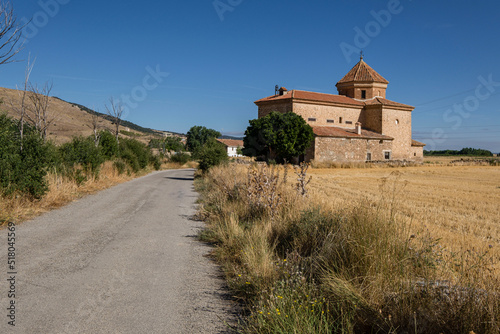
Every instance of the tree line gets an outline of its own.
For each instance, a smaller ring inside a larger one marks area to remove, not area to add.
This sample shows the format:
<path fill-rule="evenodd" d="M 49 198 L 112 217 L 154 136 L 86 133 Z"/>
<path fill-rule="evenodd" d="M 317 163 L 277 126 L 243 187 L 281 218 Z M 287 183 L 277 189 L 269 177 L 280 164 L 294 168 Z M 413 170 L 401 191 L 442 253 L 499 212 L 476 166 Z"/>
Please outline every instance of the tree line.
<path fill-rule="evenodd" d="M 490 157 L 494 155 L 491 151 L 483 149 L 467 148 L 463 148 L 460 150 L 432 150 L 430 151 L 424 150 L 424 155 L 427 156 L 471 156 L 486 157 Z"/>
<path fill-rule="evenodd" d="M 46 177 L 49 171 L 62 175 L 75 181 L 79 186 L 91 178 L 98 178 L 103 163 L 111 160 L 118 173 L 135 173 L 150 166 L 156 169 L 160 169 L 161 165 L 160 157 L 153 154 L 148 146 L 134 139 L 122 138 L 118 141 L 113 133 L 107 130 L 100 130 L 98 134 L 99 140 L 96 144 L 95 135 L 74 137 L 70 142 L 57 146 L 51 141 L 43 138 L 34 126 L 25 123 L 23 136 L 21 137 L 19 130 L 21 122 L 8 117 L 4 112 L 0 116 L 0 193 L 4 196 L 21 194 L 33 199 L 41 199 L 49 189 Z"/>

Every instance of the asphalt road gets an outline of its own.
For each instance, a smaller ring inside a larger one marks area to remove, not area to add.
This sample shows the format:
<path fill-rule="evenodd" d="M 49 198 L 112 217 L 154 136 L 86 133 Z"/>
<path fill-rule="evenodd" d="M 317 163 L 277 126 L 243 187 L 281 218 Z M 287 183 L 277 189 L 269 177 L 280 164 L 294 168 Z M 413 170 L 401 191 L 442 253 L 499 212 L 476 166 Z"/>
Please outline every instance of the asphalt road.
<path fill-rule="evenodd" d="M 174 170 L 154 173 L 84 198 L 67 206 L 15 227 L 15 260 L 14 268 L 8 268 L 8 229 L 1 230 L 0 261 L 0 333 L 207 333 L 224 333 L 228 330 L 224 322 L 231 318 L 232 306 L 218 268 L 206 255 L 210 248 L 194 238 L 202 223 L 188 219 L 194 213 L 196 194 L 193 189 L 193 170 Z M 15 327 L 8 324 L 12 312 L 11 301 L 15 302 Z"/>

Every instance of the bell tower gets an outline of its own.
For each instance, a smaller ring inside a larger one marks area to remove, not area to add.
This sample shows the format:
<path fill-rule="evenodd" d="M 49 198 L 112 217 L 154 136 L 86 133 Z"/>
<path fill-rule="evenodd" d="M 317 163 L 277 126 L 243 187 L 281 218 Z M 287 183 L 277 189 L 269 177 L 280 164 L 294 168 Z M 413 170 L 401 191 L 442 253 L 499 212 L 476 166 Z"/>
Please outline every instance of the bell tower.
<path fill-rule="evenodd" d="M 360 60 L 336 85 L 339 95 L 342 95 L 353 98 L 357 100 L 365 100 L 372 99 L 376 97 L 386 98 L 386 90 L 389 82 L 364 62 L 362 53 L 360 54 Z"/>

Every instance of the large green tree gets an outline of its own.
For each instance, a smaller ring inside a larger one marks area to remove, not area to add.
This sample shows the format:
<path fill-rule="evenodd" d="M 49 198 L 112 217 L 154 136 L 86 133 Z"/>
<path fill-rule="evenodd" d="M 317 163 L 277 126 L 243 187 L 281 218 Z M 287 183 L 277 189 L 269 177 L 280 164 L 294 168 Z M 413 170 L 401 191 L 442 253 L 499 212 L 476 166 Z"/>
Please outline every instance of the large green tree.
<path fill-rule="evenodd" d="M 187 139 L 186 144 L 187 148 L 193 155 L 195 157 L 197 156 L 199 151 L 207 141 L 211 138 L 217 138 L 221 136 L 221 133 L 215 130 L 207 128 L 203 126 L 194 126 L 187 132 Z"/>
<path fill-rule="evenodd" d="M 149 145 L 151 148 L 155 148 L 160 150 L 163 154 L 169 151 L 176 152 L 181 152 L 185 150 L 185 146 L 182 142 L 182 139 L 179 137 L 168 137 L 160 139 L 155 138 L 150 140 Z"/>
<path fill-rule="evenodd" d="M 252 156 L 256 157 L 263 156 L 269 159 L 275 159 L 279 161 L 287 160 L 289 161 L 293 158 L 305 153 L 306 150 L 314 139 L 313 129 L 305 121 L 301 116 L 291 112 L 287 113 L 272 112 L 266 116 L 258 119 L 250 120 L 250 124 L 245 133 L 243 153 L 247 156 Z"/>

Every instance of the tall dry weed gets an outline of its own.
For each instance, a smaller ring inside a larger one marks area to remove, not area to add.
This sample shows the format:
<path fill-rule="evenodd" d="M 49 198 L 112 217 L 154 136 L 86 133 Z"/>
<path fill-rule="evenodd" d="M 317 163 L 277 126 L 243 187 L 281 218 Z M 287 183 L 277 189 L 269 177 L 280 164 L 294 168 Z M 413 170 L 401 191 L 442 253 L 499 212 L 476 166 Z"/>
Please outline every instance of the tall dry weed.
<path fill-rule="evenodd" d="M 381 195 L 376 206 L 367 201 L 359 201 L 345 209 L 327 205 L 315 195 L 304 198 L 300 186 L 288 181 L 281 166 L 257 166 L 249 167 L 230 166 L 215 168 L 203 179 L 197 181 L 197 188 L 202 190 L 202 206 L 208 212 L 207 223 L 217 246 L 218 259 L 222 261 L 231 287 L 247 304 L 250 315 L 243 333 L 329 333 L 334 332 L 357 333 L 367 332 L 394 333 L 456 333 L 474 331 L 478 333 L 498 333 L 500 312 L 500 285 L 493 274 L 495 264 L 491 255 L 474 249 L 460 253 L 447 251 L 429 229 L 414 230 L 411 219 L 400 219 L 398 208 L 406 197 L 406 183 L 400 173 L 393 173 L 380 182 Z M 299 173 L 297 177 L 306 180 L 305 174 Z"/>
<path fill-rule="evenodd" d="M 18 222 L 33 218 L 43 213 L 62 206 L 85 195 L 93 193 L 130 180 L 137 176 L 144 175 L 147 171 L 134 175 L 119 174 L 113 166 L 112 162 L 108 161 L 102 165 L 99 177 L 90 175 L 86 181 L 80 184 L 73 179 L 55 171 L 49 171 L 47 178 L 49 185 L 49 190 L 43 198 L 39 200 L 33 200 L 25 196 L 20 195 L 16 195 L 5 197 L 0 197 L 0 222 L 5 222 L 9 220 L 19 221 Z"/>

